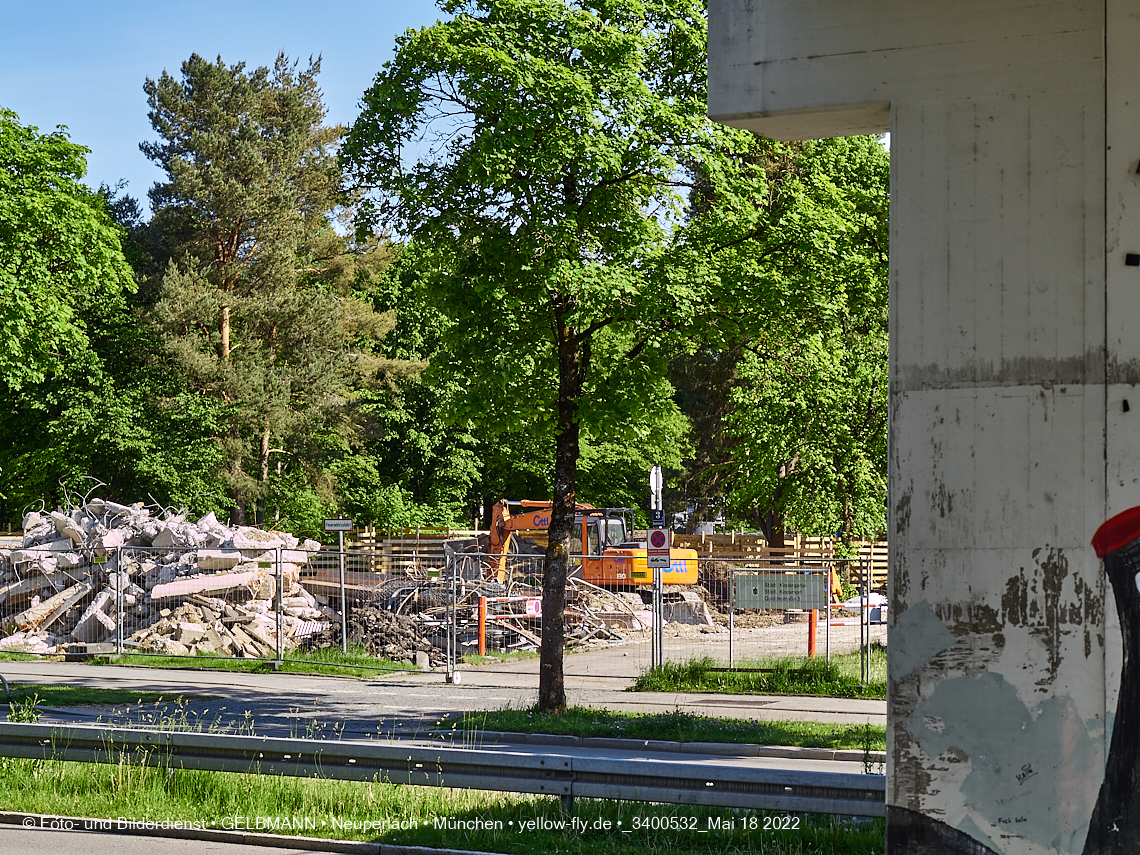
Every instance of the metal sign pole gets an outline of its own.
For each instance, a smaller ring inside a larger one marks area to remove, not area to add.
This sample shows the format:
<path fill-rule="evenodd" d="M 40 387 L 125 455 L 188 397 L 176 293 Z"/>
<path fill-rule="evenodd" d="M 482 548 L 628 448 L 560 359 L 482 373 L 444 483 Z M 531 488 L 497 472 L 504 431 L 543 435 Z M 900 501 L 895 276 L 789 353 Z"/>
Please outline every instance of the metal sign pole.
<path fill-rule="evenodd" d="M 125 616 L 125 587 L 122 572 L 121 547 L 115 550 L 115 558 L 116 602 L 117 621 L 116 628 L 116 651 L 119 655 L 123 655 L 124 645 L 124 635 L 123 631 Z"/>
<path fill-rule="evenodd" d="M 653 567 L 651 571 L 652 575 L 651 584 L 651 669 L 656 670 L 660 668 L 663 658 L 661 648 L 661 623 L 662 619 L 661 608 L 661 602 L 659 594 L 660 570 Z"/>
<path fill-rule="evenodd" d="M 339 570 L 339 588 L 341 619 L 342 649 L 343 653 L 347 654 L 347 606 L 345 588 L 345 565 L 344 542 L 344 533 L 342 530 L 338 535 L 339 552 L 338 556 Z"/>
<path fill-rule="evenodd" d="M 275 604 L 276 618 L 276 650 L 278 663 L 283 663 L 284 645 L 284 618 L 283 602 L 284 570 L 282 550 L 279 546 L 275 551 L 276 555 L 277 577 Z"/>
<path fill-rule="evenodd" d="M 658 644 L 658 668 L 664 668 L 664 646 L 663 642 L 664 636 L 663 632 L 664 620 L 663 576 L 662 571 L 659 567 L 656 574 L 657 620 L 656 624 L 657 628 Z"/>
<path fill-rule="evenodd" d="M 826 593 L 826 618 L 825 641 L 825 658 L 828 663 L 830 662 L 830 638 L 831 616 L 831 568 L 825 568 L 825 581 L 824 586 Z"/>
<path fill-rule="evenodd" d="M 860 633 L 860 681 L 865 683 L 865 647 L 866 623 L 866 592 L 863 581 L 862 563 L 860 559 L 858 576 L 860 590 L 859 599 L 860 613 L 859 617 Z"/>
<path fill-rule="evenodd" d="M 449 574 L 448 590 L 449 592 L 447 612 L 448 617 L 447 638 L 448 642 L 446 682 L 456 684 L 461 680 L 458 670 L 458 644 L 457 621 L 458 608 L 457 599 L 457 574 L 453 572 Z"/>
<path fill-rule="evenodd" d="M 734 619 L 735 597 L 735 569 L 730 567 L 729 574 L 729 649 L 728 664 L 729 668 L 734 667 Z"/>

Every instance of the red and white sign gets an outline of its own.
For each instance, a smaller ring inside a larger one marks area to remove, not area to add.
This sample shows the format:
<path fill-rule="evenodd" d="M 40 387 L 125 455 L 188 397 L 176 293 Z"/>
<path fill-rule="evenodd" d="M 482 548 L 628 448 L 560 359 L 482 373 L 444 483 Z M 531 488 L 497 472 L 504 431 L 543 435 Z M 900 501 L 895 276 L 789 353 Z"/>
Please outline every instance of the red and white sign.
<path fill-rule="evenodd" d="M 659 528 L 649 530 L 647 548 L 647 563 L 649 568 L 669 569 L 671 563 L 670 554 L 671 530 Z"/>
<path fill-rule="evenodd" d="M 525 605 L 525 615 L 536 617 L 541 616 L 541 599 L 534 598 L 530 599 L 527 599 Z"/>

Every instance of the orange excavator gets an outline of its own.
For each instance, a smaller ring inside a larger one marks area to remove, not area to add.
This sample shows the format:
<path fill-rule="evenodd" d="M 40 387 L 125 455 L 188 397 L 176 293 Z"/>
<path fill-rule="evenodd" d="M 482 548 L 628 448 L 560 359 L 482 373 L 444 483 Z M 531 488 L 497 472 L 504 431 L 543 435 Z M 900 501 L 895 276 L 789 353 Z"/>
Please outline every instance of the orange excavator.
<path fill-rule="evenodd" d="M 652 584 L 652 575 L 647 563 L 647 546 L 645 542 L 632 540 L 633 508 L 596 508 L 590 504 L 580 503 L 575 505 L 575 523 L 570 542 L 571 575 L 598 586 L 610 588 L 632 587 Z M 505 556 L 510 554 L 510 540 L 514 532 L 529 530 L 543 530 L 549 528 L 552 506 L 550 502 L 527 500 L 513 502 L 503 499 L 495 504 L 492 513 L 488 551 L 493 556 L 499 556 L 500 572 L 504 570 Z M 698 571 L 697 553 L 694 549 L 670 549 L 670 567 L 661 569 L 663 585 L 693 585 L 697 583 Z M 508 508 L 513 505 L 519 508 L 514 515 Z"/>

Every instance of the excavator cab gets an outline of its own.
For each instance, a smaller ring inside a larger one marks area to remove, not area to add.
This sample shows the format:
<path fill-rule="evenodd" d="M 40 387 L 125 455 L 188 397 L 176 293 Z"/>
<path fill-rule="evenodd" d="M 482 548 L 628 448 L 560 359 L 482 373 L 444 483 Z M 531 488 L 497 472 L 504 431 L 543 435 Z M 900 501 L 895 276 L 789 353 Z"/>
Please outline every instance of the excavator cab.
<path fill-rule="evenodd" d="M 570 575 L 596 585 L 611 587 L 625 587 L 649 584 L 653 579 L 647 565 L 647 546 L 645 542 L 632 540 L 633 508 L 597 508 L 581 502 L 576 507 L 575 523 L 570 538 Z M 513 502 L 503 499 L 494 506 L 489 536 L 489 554 L 497 558 L 495 571 L 502 581 L 505 577 L 505 556 L 509 549 L 511 533 L 516 531 L 548 529 L 550 522 L 550 503 L 526 500 Z M 697 557 L 694 549 L 670 549 L 670 567 L 662 572 L 663 582 L 668 585 L 695 584 L 697 580 Z M 509 505 L 520 506 L 520 512 L 514 515 L 509 512 Z"/>
<path fill-rule="evenodd" d="M 580 517 L 578 521 L 580 526 L 585 528 L 586 536 L 584 556 L 601 557 L 607 549 L 628 545 L 629 532 L 627 515 L 633 513 L 627 509 L 598 509 Z"/>

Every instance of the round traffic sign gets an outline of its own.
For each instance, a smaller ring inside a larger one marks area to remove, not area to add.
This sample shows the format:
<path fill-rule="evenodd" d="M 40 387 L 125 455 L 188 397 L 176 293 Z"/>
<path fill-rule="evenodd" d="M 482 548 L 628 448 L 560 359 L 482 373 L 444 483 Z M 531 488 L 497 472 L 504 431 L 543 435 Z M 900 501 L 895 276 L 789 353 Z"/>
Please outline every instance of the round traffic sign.
<path fill-rule="evenodd" d="M 651 532 L 649 540 L 652 547 L 658 549 L 665 548 L 667 540 L 665 532 L 662 530 L 655 530 Z"/>

